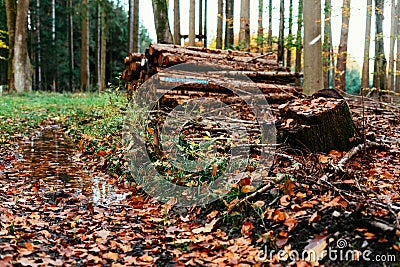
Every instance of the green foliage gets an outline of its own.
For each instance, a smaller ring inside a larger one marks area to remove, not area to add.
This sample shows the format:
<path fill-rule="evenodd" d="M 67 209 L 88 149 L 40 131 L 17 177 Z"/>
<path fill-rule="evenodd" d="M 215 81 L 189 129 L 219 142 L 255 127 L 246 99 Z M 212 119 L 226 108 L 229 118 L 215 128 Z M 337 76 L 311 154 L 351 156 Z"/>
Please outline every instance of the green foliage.
<path fill-rule="evenodd" d="M 360 72 L 357 68 L 346 69 L 346 89 L 347 93 L 357 95 L 359 95 L 361 86 L 361 77 Z"/>

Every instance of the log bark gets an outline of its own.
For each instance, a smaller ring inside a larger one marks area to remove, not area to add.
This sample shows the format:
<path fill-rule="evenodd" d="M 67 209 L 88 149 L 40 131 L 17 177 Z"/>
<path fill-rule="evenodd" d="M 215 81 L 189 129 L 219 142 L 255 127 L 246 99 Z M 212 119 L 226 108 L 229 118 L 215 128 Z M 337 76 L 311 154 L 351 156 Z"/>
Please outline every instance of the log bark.
<path fill-rule="evenodd" d="M 346 151 L 352 148 L 357 141 L 359 135 L 352 118 L 348 103 L 343 99 L 316 97 L 299 100 L 297 99 L 279 107 L 279 109 L 282 119 L 279 126 L 280 134 L 279 136 L 282 141 L 287 141 L 291 147 L 313 152 L 328 152 L 332 150 Z"/>

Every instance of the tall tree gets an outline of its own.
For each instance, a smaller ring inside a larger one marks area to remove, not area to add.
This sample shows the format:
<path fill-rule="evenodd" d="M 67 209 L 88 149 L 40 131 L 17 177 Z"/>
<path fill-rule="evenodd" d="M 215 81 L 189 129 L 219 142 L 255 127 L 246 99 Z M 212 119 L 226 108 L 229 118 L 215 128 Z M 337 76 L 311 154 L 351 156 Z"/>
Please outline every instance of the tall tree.
<path fill-rule="evenodd" d="M 302 68 L 301 64 L 302 60 L 302 51 L 303 47 L 302 40 L 302 35 L 303 17 L 302 19 L 303 11 L 303 0 L 299 0 L 298 7 L 297 29 L 296 44 L 296 53 L 295 72 L 300 73 Z M 301 84 L 300 78 L 296 78 L 295 83 L 296 86 L 300 86 Z"/>
<path fill-rule="evenodd" d="M 267 51 L 270 52 L 272 51 L 272 13 L 273 15 L 272 10 L 273 12 L 272 0 L 269 0 L 269 4 L 268 8 L 269 14 L 268 33 L 267 41 L 268 47 Z"/>
<path fill-rule="evenodd" d="M 207 23 L 208 19 L 207 21 L 208 13 L 208 0 L 204 0 L 204 40 L 203 45 L 206 49 L 208 45 L 207 36 L 208 32 L 207 27 Z"/>
<path fill-rule="evenodd" d="M 341 90 L 346 91 L 346 81 L 347 59 L 347 51 L 348 37 L 348 33 L 350 14 L 350 10 L 351 0 L 343 0 L 342 15 L 342 22 L 340 42 L 338 52 L 335 83 L 335 88 Z"/>
<path fill-rule="evenodd" d="M 99 91 L 104 91 L 106 88 L 106 63 L 107 65 L 106 58 L 106 43 L 107 39 L 106 20 L 106 15 L 105 4 L 104 1 L 102 5 L 101 16 L 101 56 L 100 61 L 101 65 L 100 72 L 100 82 Z"/>
<path fill-rule="evenodd" d="M 397 58 L 396 62 L 396 66 L 395 81 L 396 82 L 395 91 L 396 93 L 400 93 L 400 40 L 400 1 L 397 1 L 396 14 L 397 12 L 397 53 L 396 58 Z"/>
<path fill-rule="evenodd" d="M 73 27 L 73 13 L 74 15 L 73 8 L 73 0 L 68 0 L 67 3 L 68 8 L 67 9 L 68 14 L 67 12 L 68 21 L 67 25 L 68 35 L 68 72 L 69 88 L 72 92 L 73 88 L 73 80 L 74 60 L 74 48 Z"/>
<path fill-rule="evenodd" d="M 102 11 L 100 5 L 101 5 L 100 1 L 96 1 L 95 3 L 96 7 L 95 28 L 95 76 L 95 82 L 94 86 L 100 89 L 101 77 L 101 73 L 100 75 L 101 69 L 101 35 L 102 37 L 101 28 L 101 15 Z"/>
<path fill-rule="evenodd" d="M 304 18 L 304 90 L 305 95 L 309 95 L 323 88 L 322 53 L 321 30 L 321 0 L 304 0 L 303 16 Z"/>
<path fill-rule="evenodd" d="M 247 51 L 250 50 L 250 0 L 241 0 L 240 26 L 239 41 L 239 47 Z"/>
<path fill-rule="evenodd" d="M 195 40 L 196 36 L 195 31 L 195 10 L 195 0 L 190 0 L 189 17 L 189 46 L 194 46 L 195 44 Z"/>
<path fill-rule="evenodd" d="M 202 41 L 203 29 L 203 0 L 199 0 L 199 15 L 198 22 L 199 30 L 198 28 L 199 39 L 200 43 Z"/>
<path fill-rule="evenodd" d="M 8 68 L 7 75 L 8 90 L 12 91 L 13 90 L 15 89 L 14 70 L 13 61 L 14 63 L 14 56 L 15 34 L 15 27 L 17 12 L 17 7 L 16 0 L 6 0 L 5 2 L 7 21 L 8 36 L 9 44 Z"/>
<path fill-rule="evenodd" d="M 285 7 L 285 0 L 281 0 L 280 3 L 280 21 L 279 28 L 278 47 L 278 62 L 280 65 L 284 65 L 284 23 L 285 15 L 284 17 Z"/>
<path fill-rule="evenodd" d="M 372 0 L 367 0 L 366 17 L 366 26 L 365 37 L 364 56 L 362 72 L 362 80 L 361 85 L 362 89 L 366 89 L 369 88 L 369 77 L 370 73 L 369 68 L 370 48 L 371 33 L 372 9 Z"/>
<path fill-rule="evenodd" d="M 36 0 L 36 40 L 37 44 L 36 59 L 36 77 L 37 87 L 40 91 L 42 88 L 42 76 L 41 57 L 41 34 L 40 9 L 41 11 L 40 4 L 40 0 Z"/>
<path fill-rule="evenodd" d="M 323 66 L 325 80 L 324 78 L 324 88 L 330 88 L 331 86 L 332 70 L 332 42 L 331 21 L 331 0 L 325 0 L 324 14 L 325 16 L 324 23 L 325 21 L 324 30 L 324 38 L 323 47 L 324 55 L 323 60 L 324 68 Z"/>
<path fill-rule="evenodd" d="M 158 43 L 172 44 L 173 43 L 173 39 L 172 34 L 170 28 L 168 17 L 168 5 L 167 0 L 152 0 L 153 9 L 155 26 L 156 30 L 157 40 Z"/>
<path fill-rule="evenodd" d="M 234 0 L 226 0 L 226 13 L 225 17 L 226 21 L 225 28 L 225 49 L 232 49 L 234 44 L 234 34 L 233 30 L 234 10 Z"/>
<path fill-rule="evenodd" d="M 180 1 L 178 0 L 174 0 L 174 44 L 179 45 L 181 44 L 180 27 Z"/>
<path fill-rule="evenodd" d="M 89 83 L 90 85 L 89 77 L 90 79 L 89 72 L 89 17 L 89 13 L 88 0 L 82 0 L 82 16 L 81 49 L 81 91 L 85 91 L 89 89 Z"/>
<path fill-rule="evenodd" d="M 375 0 L 375 18 L 376 16 L 375 27 L 376 31 L 375 36 L 375 52 L 374 73 L 374 77 L 373 81 L 374 87 L 381 90 L 386 89 L 387 82 L 386 81 L 387 77 L 386 76 L 386 68 L 387 62 L 385 57 L 384 48 L 383 24 L 384 16 L 384 0 Z"/>
<path fill-rule="evenodd" d="M 396 0 L 392 0 L 391 3 L 391 23 L 390 40 L 389 57 L 388 76 L 388 80 L 387 89 L 391 91 L 394 91 L 395 84 L 394 83 L 394 67 L 395 61 L 394 56 L 395 42 L 397 38 L 396 33 L 397 35 L 397 28 L 396 7 Z"/>
<path fill-rule="evenodd" d="M 133 21 L 133 52 L 139 52 L 138 48 L 139 40 L 139 0 L 134 0 L 134 4 Z"/>
<path fill-rule="evenodd" d="M 13 60 L 14 72 L 15 88 L 17 92 L 23 92 L 32 90 L 32 68 L 29 57 L 28 53 L 27 44 L 27 32 L 28 16 L 29 0 L 19 0 L 17 4 L 17 12 L 15 26 L 15 33 L 14 56 Z"/>
<path fill-rule="evenodd" d="M 128 5 L 129 5 L 128 14 L 128 52 L 133 52 L 133 39 L 134 33 L 133 35 L 134 13 L 134 0 L 129 0 Z"/>
<path fill-rule="evenodd" d="M 223 25 L 223 0 L 218 0 L 218 8 L 217 25 L 217 29 L 216 44 L 216 48 L 218 49 L 222 49 L 222 43 Z"/>
<path fill-rule="evenodd" d="M 286 66 L 290 68 L 291 68 L 292 59 L 292 55 L 293 37 L 292 33 L 293 21 L 293 0 L 290 0 L 289 3 L 289 15 L 288 28 L 289 28 L 287 40 L 287 53 Z"/>
<path fill-rule="evenodd" d="M 258 9 L 259 12 L 258 17 L 258 25 L 257 42 L 259 52 L 262 52 L 263 50 L 264 39 L 263 41 L 264 36 L 263 31 L 264 31 L 263 26 L 263 0 L 259 0 L 259 4 Z"/>
<path fill-rule="evenodd" d="M 57 52 L 56 43 L 56 4 L 55 0 L 52 0 L 51 3 L 51 11 L 52 31 L 52 50 L 54 54 L 54 59 L 55 63 L 54 65 L 54 69 L 52 73 L 52 87 L 53 91 L 57 91 L 56 85 L 57 86 L 58 66 L 58 60 L 56 50 Z"/>

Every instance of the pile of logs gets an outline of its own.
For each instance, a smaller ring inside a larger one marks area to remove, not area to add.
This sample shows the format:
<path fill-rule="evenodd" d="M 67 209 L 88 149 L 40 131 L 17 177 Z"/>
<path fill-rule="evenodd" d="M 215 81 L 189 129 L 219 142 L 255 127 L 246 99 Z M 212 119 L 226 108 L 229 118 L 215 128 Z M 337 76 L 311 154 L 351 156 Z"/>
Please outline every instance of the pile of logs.
<path fill-rule="evenodd" d="M 155 74 L 160 72 L 170 67 L 183 63 L 207 64 L 211 64 L 230 70 L 220 74 L 226 77 L 244 77 L 244 74 L 251 79 L 264 95 L 268 102 L 275 103 L 286 102 L 300 95 L 302 91 L 301 87 L 297 87 L 293 85 L 296 79 L 300 78 L 302 74 L 290 72 L 289 68 L 279 66 L 274 54 L 264 54 L 239 51 L 223 50 L 211 49 L 199 47 L 183 47 L 174 45 L 152 44 L 144 54 L 135 53 L 131 53 L 124 59 L 125 69 L 122 73 L 122 79 L 126 82 L 125 86 L 129 93 L 136 90 L 138 86 Z M 232 92 L 211 82 L 206 84 L 197 84 L 193 83 L 185 87 L 183 91 L 181 88 L 172 92 L 163 92 L 163 96 L 164 102 L 173 106 L 180 104 L 191 98 L 202 97 L 213 97 L 230 102 L 240 102 L 239 97 Z M 175 77 L 187 78 L 184 74 L 174 73 Z M 243 87 L 248 83 L 250 87 L 254 85 L 249 81 L 243 81 Z"/>

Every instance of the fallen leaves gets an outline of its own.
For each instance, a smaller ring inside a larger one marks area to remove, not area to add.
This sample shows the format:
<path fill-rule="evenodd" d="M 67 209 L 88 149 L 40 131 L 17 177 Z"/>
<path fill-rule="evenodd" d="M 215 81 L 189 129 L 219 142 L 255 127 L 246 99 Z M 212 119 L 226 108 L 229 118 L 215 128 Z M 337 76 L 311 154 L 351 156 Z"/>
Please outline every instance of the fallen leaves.
<path fill-rule="evenodd" d="M 219 218 L 215 218 L 209 223 L 205 224 L 205 226 L 204 227 L 200 227 L 192 230 L 192 232 L 196 234 L 203 233 L 208 233 L 212 231 L 215 225 L 219 220 Z"/>

